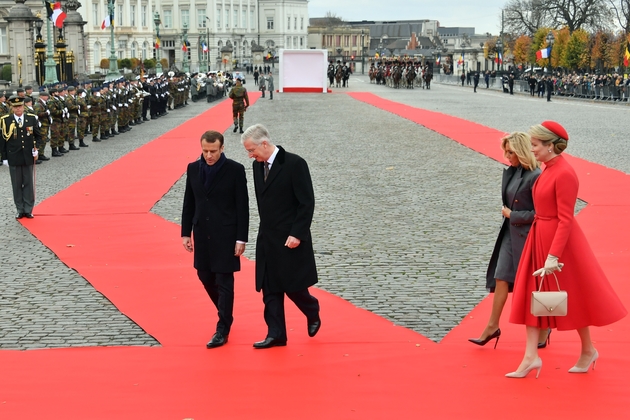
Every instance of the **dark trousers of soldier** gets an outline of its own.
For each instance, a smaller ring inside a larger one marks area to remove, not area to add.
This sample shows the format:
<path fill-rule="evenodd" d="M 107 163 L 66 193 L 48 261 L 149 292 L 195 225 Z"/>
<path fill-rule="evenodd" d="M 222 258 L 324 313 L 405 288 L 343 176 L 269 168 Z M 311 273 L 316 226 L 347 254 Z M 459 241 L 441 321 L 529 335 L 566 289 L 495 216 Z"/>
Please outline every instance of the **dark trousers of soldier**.
<path fill-rule="evenodd" d="M 235 126 L 235 132 L 236 130 L 236 126 L 238 125 L 241 129 L 242 130 L 244 119 L 245 108 L 244 105 L 238 104 L 233 104 L 233 118 Z"/>
<path fill-rule="evenodd" d="M 37 145 L 39 156 L 43 156 L 45 151 L 46 143 L 48 140 L 49 130 L 49 126 L 47 125 L 42 125 L 40 128 L 41 137 Z"/>
<path fill-rule="evenodd" d="M 81 116 L 78 118 L 77 131 L 77 136 L 80 141 L 84 141 L 85 133 L 87 125 L 88 118 L 86 117 Z"/>
<path fill-rule="evenodd" d="M 9 166 L 10 177 L 12 185 L 14 202 L 18 213 L 32 213 L 35 201 L 33 175 L 34 165 L 20 165 L 16 166 Z"/>
<path fill-rule="evenodd" d="M 71 150 L 75 149 L 76 148 L 75 141 L 75 133 L 77 126 L 77 117 L 72 115 L 65 126 L 67 127 L 67 140 L 69 144 Z"/>
<path fill-rule="evenodd" d="M 90 117 L 90 124 L 93 142 L 95 137 L 96 138 L 100 140 L 99 135 L 102 135 L 102 130 L 99 134 L 99 130 L 101 130 L 101 115 L 100 111 L 92 111 Z"/>
<path fill-rule="evenodd" d="M 53 121 L 53 122 L 50 128 L 50 135 L 51 133 L 50 140 L 51 147 L 54 150 L 63 147 L 63 141 L 65 140 L 64 133 L 62 128 L 63 124 L 62 120 L 57 121 Z"/>

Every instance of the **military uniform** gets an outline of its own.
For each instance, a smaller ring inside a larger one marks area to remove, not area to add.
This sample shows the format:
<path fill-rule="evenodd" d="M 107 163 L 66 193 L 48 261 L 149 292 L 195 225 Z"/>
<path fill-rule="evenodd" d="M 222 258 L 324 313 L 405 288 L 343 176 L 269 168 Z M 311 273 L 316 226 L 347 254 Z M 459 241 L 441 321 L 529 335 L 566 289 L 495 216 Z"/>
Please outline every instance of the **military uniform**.
<path fill-rule="evenodd" d="M 77 136 L 79 140 L 79 146 L 82 147 L 89 147 L 84 141 L 85 133 L 88 120 L 90 115 L 88 105 L 86 99 L 87 95 L 83 89 L 79 89 L 76 99 L 78 110 L 77 132 Z"/>
<path fill-rule="evenodd" d="M 63 147 L 63 120 L 65 112 L 64 111 L 64 105 L 55 94 L 56 89 L 51 89 L 50 91 L 52 95 L 49 99 L 48 103 L 48 107 L 52 121 L 50 128 L 50 141 L 52 152 L 52 156 L 57 157 L 63 156 L 65 150 Z"/>
<path fill-rule="evenodd" d="M 37 115 L 38 121 L 40 125 L 40 138 L 37 144 L 39 159 L 37 160 L 47 160 L 48 158 L 44 155 L 46 143 L 48 139 L 52 118 L 48 109 L 47 102 L 49 99 L 49 94 L 46 92 L 42 92 L 34 105 L 34 114 Z"/>
<path fill-rule="evenodd" d="M 249 107 L 249 100 L 247 90 L 241 85 L 238 84 L 232 88 L 228 97 L 233 100 L 232 109 L 233 107 L 234 133 L 240 128 L 240 133 L 243 133 L 243 129 L 244 115 L 247 107 Z"/>
<path fill-rule="evenodd" d="M 17 211 L 16 220 L 23 217 L 32 218 L 32 211 L 35 203 L 33 167 L 36 158 L 32 155 L 37 154 L 36 146 L 41 136 L 37 118 L 34 114 L 23 113 L 19 117 L 11 113 L 0 117 L 0 129 L 2 136 L 0 149 L 3 159 L 7 160 L 9 167 L 14 201 Z M 13 97 L 8 100 L 16 107 L 23 107 L 23 98 Z"/>
<path fill-rule="evenodd" d="M 68 110 L 67 114 L 68 116 L 68 120 L 66 124 L 68 132 L 67 133 L 67 140 L 69 144 L 69 150 L 79 150 L 75 143 L 75 135 L 78 123 L 79 111 L 79 106 L 75 94 L 77 89 L 69 88 L 69 94 L 65 98 L 65 104 Z"/>
<path fill-rule="evenodd" d="M 92 88 L 92 94 L 89 100 L 90 112 L 90 127 L 92 135 L 92 142 L 100 142 L 105 134 L 102 125 L 103 110 L 104 104 L 104 100 L 101 95 L 99 88 Z"/>

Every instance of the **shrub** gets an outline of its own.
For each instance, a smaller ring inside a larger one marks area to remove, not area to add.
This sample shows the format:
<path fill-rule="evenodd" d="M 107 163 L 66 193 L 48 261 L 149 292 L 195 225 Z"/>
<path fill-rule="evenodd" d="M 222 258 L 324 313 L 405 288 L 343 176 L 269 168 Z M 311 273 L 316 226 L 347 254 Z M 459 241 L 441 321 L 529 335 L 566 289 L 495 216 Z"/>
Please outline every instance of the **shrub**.
<path fill-rule="evenodd" d="M 109 59 L 105 58 L 101 59 L 99 67 L 102 69 L 109 69 L 110 63 Z"/>
<path fill-rule="evenodd" d="M 3 79 L 1 80 L 11 81 L 12 79 L 12 71 L 11 64 L 5 64 L 2 68 L 1 74 L 0 77 Z"/>

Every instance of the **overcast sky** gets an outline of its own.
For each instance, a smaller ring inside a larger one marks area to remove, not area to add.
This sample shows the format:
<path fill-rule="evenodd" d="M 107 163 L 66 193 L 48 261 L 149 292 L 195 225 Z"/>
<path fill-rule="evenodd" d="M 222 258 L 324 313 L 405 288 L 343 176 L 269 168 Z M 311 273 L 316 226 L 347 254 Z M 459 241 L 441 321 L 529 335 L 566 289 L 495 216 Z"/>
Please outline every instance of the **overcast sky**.
<path fill-rule="evenodd" d="M 506 4 L 508 0 L 486 0 L 482 1 L 446 0 L 309 0 L 309 17 L 323 17 L 329 11 L 347 21 L 372 20 L 376 21 L 391 20 L 403 20 L 426 19 L 439 21 L 441 27 L 474 27 L 476 33 L 481 34 L 488 32 L 495 34 L 500 33 L 501 8 Z"/>

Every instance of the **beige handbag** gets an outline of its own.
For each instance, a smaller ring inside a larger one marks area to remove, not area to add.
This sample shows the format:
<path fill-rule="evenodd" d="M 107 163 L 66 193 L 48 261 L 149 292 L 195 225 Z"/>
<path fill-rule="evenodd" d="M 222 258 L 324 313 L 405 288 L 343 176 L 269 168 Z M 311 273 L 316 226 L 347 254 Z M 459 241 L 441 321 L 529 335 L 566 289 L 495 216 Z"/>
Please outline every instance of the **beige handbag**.
<path fill-rule="evenodd" d="M 553 273 L 559 291 L 541 291 L 543 281 L 545 277 L 541 277 L 541 279 L 538 291 L 532 292 L 531 303 L 531 314 L 538 317 L 547 316 L 566 316 L 568 307 L 568 295 L 566 291 L 560 290 L 559 282 L 555 273 Z"/>

